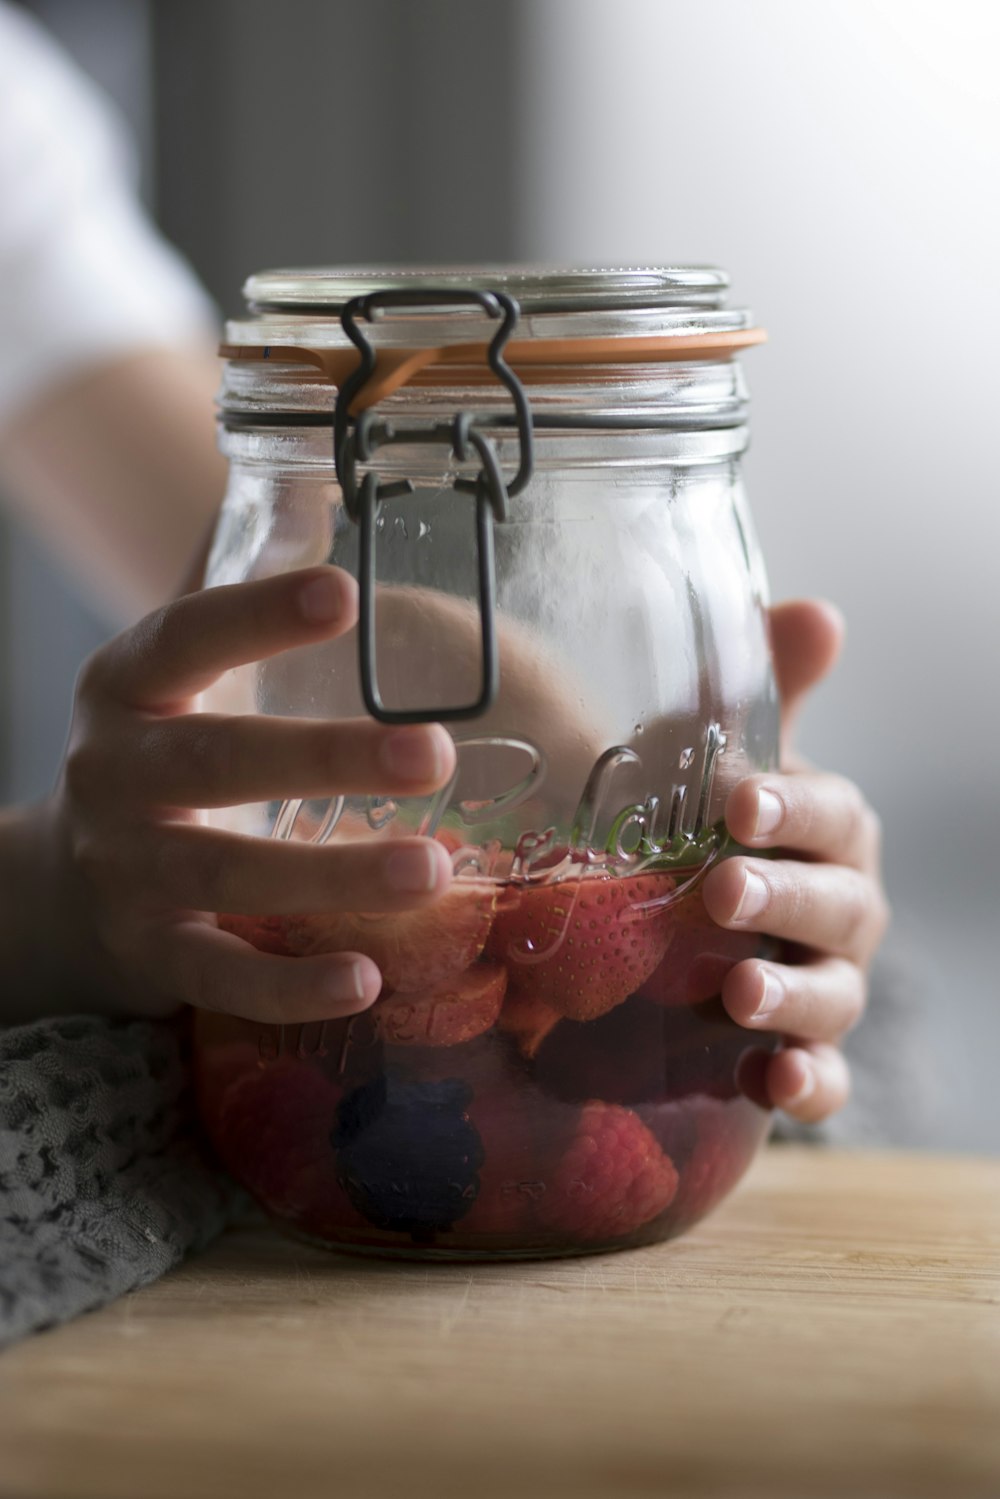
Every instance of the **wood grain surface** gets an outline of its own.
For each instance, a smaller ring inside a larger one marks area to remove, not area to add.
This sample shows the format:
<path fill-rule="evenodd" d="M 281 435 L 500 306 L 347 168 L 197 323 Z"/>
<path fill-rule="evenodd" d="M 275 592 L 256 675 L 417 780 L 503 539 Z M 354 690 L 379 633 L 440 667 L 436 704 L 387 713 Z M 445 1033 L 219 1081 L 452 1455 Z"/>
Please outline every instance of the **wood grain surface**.
<path fill-rule="evenodd" d="M 858 1155 L 778 1147 L 766 1152 L 740 1191 L 700 1228 L 676 1243 L 593 1259 L 459 1267 L 369 1262 L 306 1248 L 257 1225 L 238 1230 L 159 1284 L 92 1316 L 25 1342 L 0 1359 L 0 1493 L 7 1499 L 265 1499 L 546 1496 L 586 1499 L 671 1495 L 782 1499 L 1000 1496 L 1000 1162 L 905 1155 Z"/>

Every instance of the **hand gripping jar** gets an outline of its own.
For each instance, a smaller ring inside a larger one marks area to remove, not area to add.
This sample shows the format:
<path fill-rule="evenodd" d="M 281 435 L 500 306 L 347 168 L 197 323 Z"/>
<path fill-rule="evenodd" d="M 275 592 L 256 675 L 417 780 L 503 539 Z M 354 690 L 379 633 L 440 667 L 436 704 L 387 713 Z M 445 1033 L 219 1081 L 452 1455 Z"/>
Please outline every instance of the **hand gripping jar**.
<path fill-rule="evenodd" d="M 370 1253 L 445 1258 L 557 1255 L 632 1246 L 683 1232 L 739 1179 L 768 1127 L 751 1085 L 764 1041 L 729 1022 L 718 994 L 731 965 L 762 950 L 759 938 L 716 929 L 700 900 L 705 871 L 734 851 L 722 819 L 728 792 L 744 775 L 776 765 L 779 711 L 769 655 L 765 579 L 740 477 L 748 408 L 737 353 L 762 338 L 745 311 L 725 307 L 726 276 L 709 268 L 578 271 L 412 269 L 262 273 L 248 282 L 249 317 L 228 325 L 220 423 L 231 476 L 208 567 L 208 587 L 332 561 L 359 577 L 361 621 L 349 635 L 232 672 L 204 696 L 207 711 L 446 722 L 458 750 L 454 779 L 432 798 L 350 797 L 246 806 L 205 814 L 217 825 L 260 837 L 330 844 L 419 833 L 442 841 L 454 864 L 454 884 L 437 906 L 401 914 L 331 911 L 218 917 L 223 925 L 273 954 L 365 951 L 381 968 L 385 988 L 372 1010 L 351 1019 L 274 1027 L 200 1014 L 196 1025 L 203 1121 L 220 1157 L 277 1221 L 321 1243 Z"/>

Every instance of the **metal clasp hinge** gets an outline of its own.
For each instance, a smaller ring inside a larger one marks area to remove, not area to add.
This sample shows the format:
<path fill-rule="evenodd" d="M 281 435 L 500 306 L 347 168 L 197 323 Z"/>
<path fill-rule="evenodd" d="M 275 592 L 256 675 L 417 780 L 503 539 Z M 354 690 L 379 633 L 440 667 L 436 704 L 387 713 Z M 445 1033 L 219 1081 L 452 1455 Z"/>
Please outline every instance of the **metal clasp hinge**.
<path fill-rule="evenodd" d="M 369 714 L 385 724 L 464 720 L 482 715 L 495 700 L 500 685 L 495 617 L 495 568 L 493 524 L 507 519 L 509 498 L 524 490 L 533 470 L 533 429 L 531 409 L 522 385 L 503 357 L 503 350 L 516 325 L 520 310 L 513 298 L 498 292 L 400 289 L 373 293 L 347 302 L 340 317 L 344 331 L 361 353 L 361 362 L 338 391 L 334 420 L 334 460 L 348 515 L 359 525 L 359 660 L 362 692 Z M 475 496 L 478 590 L 481 636 L 482 689 L 476 701 L 461 706 L 418 709 L 389 709 L 383 702 L 378 684 L 375 605 L 376 583 L 376 522 L 381 501 L 414 492 L 410 480 L 381 483 L 370 469 L 358 482 L 357 463 L 369 463 L 378 447 L 393 443 L 445 443 L 459 462 L 467 461 L 474 450 L 482 466 L 476 478 L 458 478 L 454 490 Z M 373 407 L 354 419 L 349 410 L 375 369 L 376 352 L 358 325 L 358 318 L 370 323 L 385 308 L 430 309 L 443 305 L 478 306 L 501 323 L 487 350 L 488 365 L 512 396 L 519 442 L 519 466 L 512 480 L 506 482 L 494 444 L 477 426 L 474 412 L 458 413 L 451 422 L 431 428 L 401 429 L 377 420 Z"/>

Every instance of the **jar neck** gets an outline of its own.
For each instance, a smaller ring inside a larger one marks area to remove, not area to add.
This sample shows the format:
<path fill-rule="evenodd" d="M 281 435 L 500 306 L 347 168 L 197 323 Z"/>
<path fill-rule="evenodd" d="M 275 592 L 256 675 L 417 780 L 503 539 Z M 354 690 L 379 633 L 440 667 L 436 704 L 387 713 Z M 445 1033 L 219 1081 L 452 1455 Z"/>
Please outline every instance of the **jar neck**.
<path fill-rule="evenodd" d="M 745 424 L 726 428 L 685 431 L 648 427 L 596 428 L 535 428 L 535 469 L 538 473 L 595 470 L 653 474 L 665 468 L 687 469 L 724 464 L 738 458 L 748 445 L 749 429 Z M 300 473 L 329 482 L 334 473 L 331 424 L 246 425 L 220 427 L 220 447 L 232 464 Z M 476 473 L 476 464 L 459 464 L 445 446 L 401 443 L 380 450 L 372 467 L 385 479 L 407 478 L 419 483 L 445 483 Z M 501 465 L 508 473 L 517 466 L 518 438 L 509 428 L 485 425 L 484 430 L 496 448 Z"/>
<path fill-rule="evenodd" d="M 726 426 L 746 419 L 747 393 L 739 362 L 726 358 L 649 365 L 633 364 L 578 369 L 571 380 L 561 373 L 536 370 L 525 386 L 539 426 L 551 415 L 568 413 L 590 417 L 634 418 L 637 425 L 671 418 L 677 425 Z M 304 413 L 314 416 L 332 413 L 338 392 L 321 371 L 298 363 L 281 364 L 278 349 L 265 361 L 230 360 L 225 363 L 218 404 L 226 417 Z M 458 378 L 403 386 L 378 405 L 385 415 L 424 414 L 436 420 L 446 419 L 457 410 L 504 411 L 510 407 L 510 397 L 499 384 L 467 383 Z"/>

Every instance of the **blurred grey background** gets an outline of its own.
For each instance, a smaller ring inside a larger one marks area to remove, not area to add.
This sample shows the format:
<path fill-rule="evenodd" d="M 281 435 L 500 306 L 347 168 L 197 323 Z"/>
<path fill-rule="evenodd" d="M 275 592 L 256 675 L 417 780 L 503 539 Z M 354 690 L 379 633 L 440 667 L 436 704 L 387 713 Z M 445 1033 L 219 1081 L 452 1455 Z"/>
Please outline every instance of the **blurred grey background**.
<path fill-rule="evenodd" d="M 997 789 L 1000 510 L 996 363 L 1000 316 L 998 193 L 1000 7 L 988 0 L 844 0 L 832 7 L 783 0 L 218 0 L 38 0 L 31 8 L 117 99 L 138 139 L 148 203 L 227 313 L 238 309 L 243 276 L 266 265 L 383 260 L 543 259 L 576 264 L 714 262 L 730 270 L 735 299 L 753 305 L 772 342 L 745 359 L 755 403 L 748 482 L 776 597 L 820 593 L 838 602 L 850 621 L 842 666 L 809 707 L 801 732 L 807 754 L 858 779 L 883 816 L 896 946 L 907 953 L 915 996 L 925 996 L 945 1106 L 930 1135 L 941 1147 L 1000 1147 L 1000 982 L 990 934 L 1000 895 L 1000 796 Z M 0 777 L 5 801 L 43 793 L 55 772 L 77 663 L 114 624 L 90 613 L 22 536 L 2 537 Z"/>

